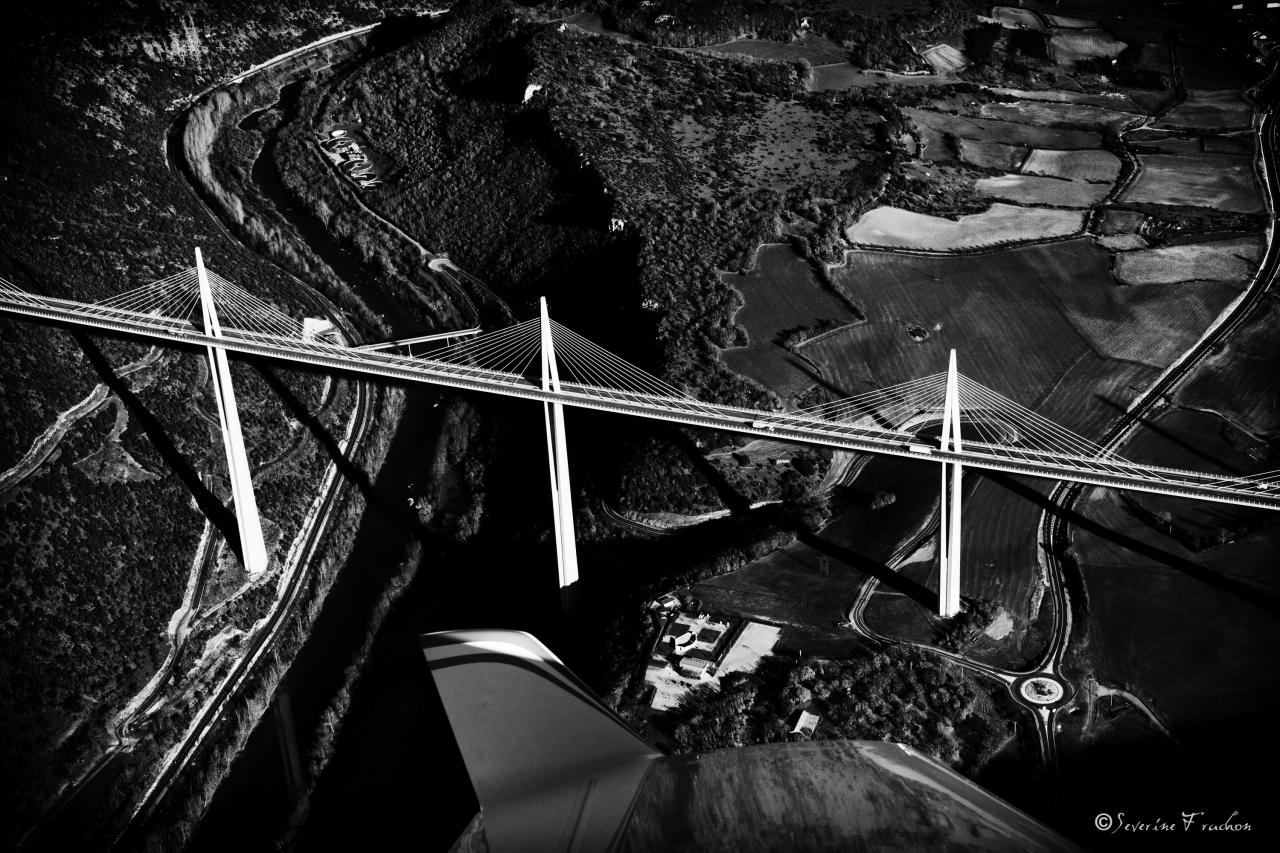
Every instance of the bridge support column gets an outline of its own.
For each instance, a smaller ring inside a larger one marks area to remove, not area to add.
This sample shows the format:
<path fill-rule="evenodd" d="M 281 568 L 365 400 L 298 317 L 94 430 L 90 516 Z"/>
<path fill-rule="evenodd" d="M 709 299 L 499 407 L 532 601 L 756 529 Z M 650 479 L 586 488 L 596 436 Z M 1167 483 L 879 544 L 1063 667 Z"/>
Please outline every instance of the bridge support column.
<path fill-rule="evenodd" d="M 578 579 L 578 568 L 570 483 L 562 404 L 557 402 L 545 402 L 544 409 L 548 448 L 551 493 L 562 607 L 566 613 L 572 610 L 572 592 L 570 588 Z M 545 297 L 540 299 L 542 387 L 544 391 L 560 392 L 558 372 Z"/>
<path fill-rule="evenodd" d="M 958 462 L 944 462 L 941 467 L 940 523 L 939 538 L 939 616 L 954 617 L 960 610 L 961 527 L 961 493 L 962 465 Z M 953 349 L 950 356 L 944 406 L 940 449 L 945 451 L 961 452 L 961 444 L 956 355 Z"/>
<path fill-rule="evenodd" d="M 216 403 L 224 441 L 240 539 L 243 566 L 251 577 L 267 569 L 268 561 L 246 453 L 244 445 L 226 351 L 221 347 L 209 345 L 207 352 Z M 210 337 L 221 338 L 222 334 L 200 249 L 196 247 L 195 254 L 204 328 Z"/>

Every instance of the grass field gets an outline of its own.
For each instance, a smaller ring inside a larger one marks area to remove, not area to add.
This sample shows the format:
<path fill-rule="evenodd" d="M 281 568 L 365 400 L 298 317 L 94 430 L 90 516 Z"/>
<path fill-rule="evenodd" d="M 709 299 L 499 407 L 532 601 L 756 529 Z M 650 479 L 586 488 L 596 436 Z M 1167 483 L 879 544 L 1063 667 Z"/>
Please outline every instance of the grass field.
<path fill-rule="evenodd" d="M 1081 181 L 1100 181 L 1109 184 L 1115 181 L 1119 174 L 1121 163 L 1112 152 L 1101 150 L 1087 151 L 1065 151 L 1046 149 L 1037 149 L 1032 151 L 1020 168 L 1024 174 L 1049 176 Z"/>
<path fill-rule="evenodd" d="M 756 267 L 746 275 L 726 275 L 724 280 L 741 293 L 744 303 L 733 320 L 747 330 L 748 346 L 724 350 L 722 356 L 731 369 L 758 382 L 777 393 L 785 401 L 816 383 L 812 367 L 783 347 L 779 340 L 786 332 L 797 329 L 810 329 L 822 323 L 846 323 L 856 319 L 847 306 L 819 284 L 808 264 L 797 256 L 787 244 L 763 246 L 758 253 Z"/>
<path fill-rule="evenodd" d="M 1200 130 L 1223 130 L 1248 128 L 1251 124 L 1252 110 L 1238 89 L 1221 90 L 1188 90 L 1186 100 L 1176 106 L 1161 118 L 1156 126 L 1165 127 L 1190 128 Z"/>
<path fill-rule="evenodd" d="M 976 248 L 1014 241 L 1022 241 L 1078 233 L 1083 227 L 1083 214 L 1077 211 L 1019 207 L 996 202 L 984 213 L 962 216 L 956 221 L 889 207 L 877 207 L 866 213 L 846 231 L 847 239 L 858 245 L 884 247 L 915 248 L 937 251 Z"/>
<path fill-rule="evenodd" d="M 1015 103 L 993 103 L 983 104 L 980 109 L 980 117 L 1036 125 L 1069 125 L 1080 128 L 1121 130 L 1142 119 L 1138 113 L 1126 112 L 1111 108 L 1079 103 L 1023 100 Z"/>
<path fill-rule="evenodd" d="M 1050 205 L 1058 207 L 1086 208 L 1101 201 L 1109 191 L 1111 185 L 1104 183 L 1094 183 L 1033 175 L 1012 174 L 983 178 L 976 181 L 976 188 L 979 193 L 986 196 L 1022 204 Z"/>
<path fill-rule="evenodd" d="M 828 143 L 829 135 L 838 132 L 839 122 L 796 102 L 779 102 L 759 117 L 751 129 L 756 143 L 738 159 L 747 186 L 782 191 L 815 177 L 838 174 L 855 167 L 867 157 L 865 151 L 855 144 L 841 151 Z M 851 112 L 845 117 L 845 121 L 858 121 L 861 114 Z"/>
<path fill-rule="evenodd" d="M 1263 209 L 1254 181 L 1252 162 L 1244 158 L 1227 155 L 1211 155 L 1183 156 L 1158 154 L 1154 155 L 1139 155 L 1144 170 L 1124 194 L 1122 200 L 1132 202 L 1206 207 L 1243 213 L 1259 212 Z"/>
<path fill-rule="evenodd" d="M 1228 240 L 1222 240 L 1128 252 L 1118 255 L 1113 270 L 1116 279 L 1124 283 L 1144 285 L 1197 280 L 1240 282 L 1246 281 L 1256 268 L 1263 247 L 1261 237 L 1247 237 Z"/>
<path fill-rule="evenodd" d="M 944 134 L 951 134 L 964 139 L 973 139 L 1038 148 L 1077 149 L 1096 149 L 1102 146 L 1101 134 L 1097 130 L 1059 129 L 986 118 L 953 115 L 916 108 L 907 108 L 902 111 L 915 123 L 927 145 L 925 157 L 932 151 L 948 151 Z"/>

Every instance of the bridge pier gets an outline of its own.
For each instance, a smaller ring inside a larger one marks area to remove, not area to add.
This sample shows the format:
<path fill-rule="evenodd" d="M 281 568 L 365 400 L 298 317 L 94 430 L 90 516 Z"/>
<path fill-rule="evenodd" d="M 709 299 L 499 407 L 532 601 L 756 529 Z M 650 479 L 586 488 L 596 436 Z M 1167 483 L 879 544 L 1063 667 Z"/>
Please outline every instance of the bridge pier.
<path fill-rule="evenodd" d="M 940 522 L 939 539 L 939 597 L 938 614 L 943 617 L 954 617 L 960 610 L 961 516 L 961 483 L 963 466 L 958 462 L 943 462 L 941 466 Z M 961 452 L 958 382 L 955 350 L 951 350 L 944 404 L 940 450 Z"/>
<path fill-rule="evenodd" d="M 567 613 L 573 610 L 574 585 L 578 579 L 578 568 L 572 502 L 562 404 L 558 402 L 543 402 L 547 436 L 550 482 L 562 609 Z M 560 384 L 545 297 L 540 299 L 542 390 L 560 394 Z"/>
<path fill-rule="evenodd" d="M 268 562 L 247 456 L 245 450 L 226 351 L 221 346 L 209 345 L 206 349 L 219 419 L 221 426 L 238 526 L 243 567 L 250 576 L 256 576 L 267 568 Z M 207 335 L 214 338 L 223 338 L 201 253 L 198 246 L 195 251 L 197 276 L 202 309 L 203 324 Z"/>

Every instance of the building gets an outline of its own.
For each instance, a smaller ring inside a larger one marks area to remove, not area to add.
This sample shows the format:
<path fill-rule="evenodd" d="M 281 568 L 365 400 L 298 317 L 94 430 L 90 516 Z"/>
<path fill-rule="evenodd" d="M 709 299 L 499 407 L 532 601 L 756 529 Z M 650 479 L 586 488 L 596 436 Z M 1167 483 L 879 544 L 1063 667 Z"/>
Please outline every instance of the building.
<path fill-rule="evenodd" d="M 713 664 L 711 660 L 694 653 L 690 653 L 681 658 L 679 666 L 681 673 L 687 676 L 698 678 L 711 675 L 710 670 Z"/>
<path fill-rule="evenodd" d="M 803 710 L 799 712 L 795 725 L 791 731 L 792 734 L 803 734 L 811 737 L 820 720 L 820 716 Z"/>

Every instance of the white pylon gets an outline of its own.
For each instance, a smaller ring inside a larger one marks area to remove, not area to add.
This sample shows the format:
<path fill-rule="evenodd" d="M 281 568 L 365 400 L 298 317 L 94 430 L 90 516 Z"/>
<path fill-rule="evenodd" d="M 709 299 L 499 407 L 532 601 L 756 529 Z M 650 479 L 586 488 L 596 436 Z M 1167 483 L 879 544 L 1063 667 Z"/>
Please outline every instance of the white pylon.
<path fill-rule="evenodd" d="M 567 611 L 570 605 L 569 596 L 563 592 L 578 580 L 578 568 L 573 515 L 562 404 L 558 402 L 543 402 L 547 435 L 550 482 L 562 604 Z M 548 313 L 545 298 L 540 297 L 542 390 L 559 393 L 560 385 Z"/>
<path fill-rule="evenodd" d="M 954 617 L 960 610 L 961 528 L 961 490 L 962 465 L 958 462 L 943 462 L 941 468 L 940 528 L 939 535 L 939 616 Z M 958 396 L 958 380 L 955 349 L 950 352 L 943 412 L 943 421 L 940 445 L 942 451 L 961 452 L 960 416 Z"/>
<path fill-rule="evenodd" d="M 242 551 L 243 565 L 249 575 L 256 576 L 267 568 L 268 561 L 246 453 L 244 445 L 226 352 L 220 346 L 208 345 L 207 351 L 211 377 L 223 436 Z M 207 335 L 220 339 L 222 334 L 200 249 L 196 248 L 195 253 L 204 327 Z"/>

